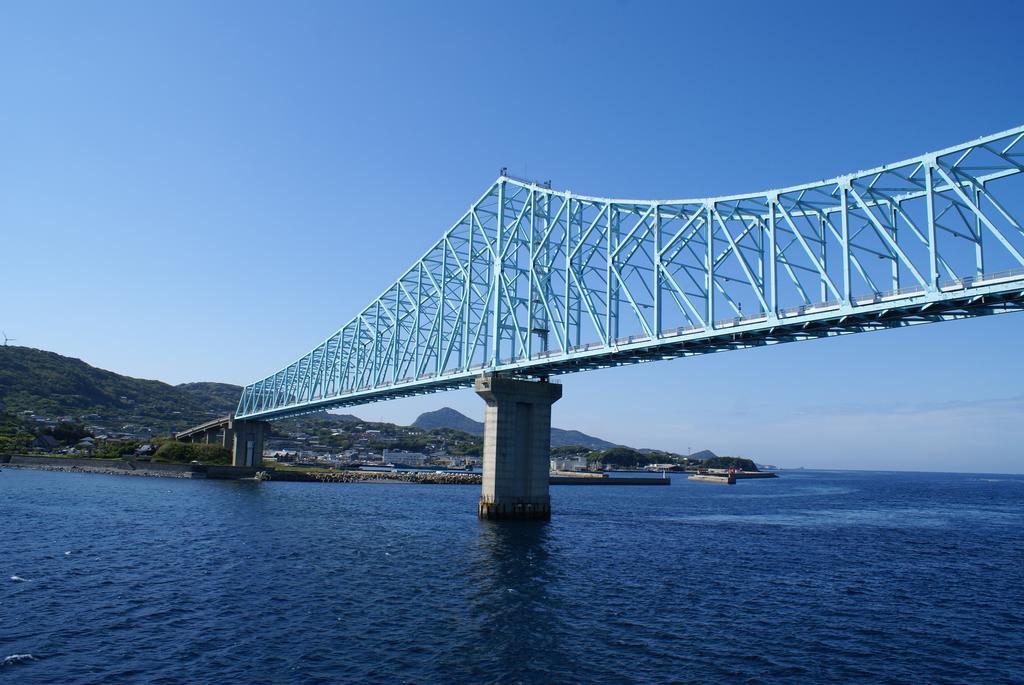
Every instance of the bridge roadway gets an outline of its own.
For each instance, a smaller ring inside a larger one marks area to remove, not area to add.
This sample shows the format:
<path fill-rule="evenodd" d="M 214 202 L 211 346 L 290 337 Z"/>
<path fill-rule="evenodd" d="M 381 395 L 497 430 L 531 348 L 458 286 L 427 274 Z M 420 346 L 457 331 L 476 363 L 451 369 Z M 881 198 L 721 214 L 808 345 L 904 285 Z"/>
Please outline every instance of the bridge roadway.
<path fill-rule="evenodd" d="M 547 443 L 530 437 L 550 422 L 550 406 L 562 393 L 546 384 L 551 375 L 1014 311 L 1024 308 L 1024 147 L 1024 126 L 920 156 L 827 180 L 757 193 L 690 200 L 627 200 L 580 195 L 515 178 L 505 172 L 419 260 L 350 321 L 305 356 L 244 388 L 234 419 L 257 422 L 315 411 L 473 385 L 488 404 L 482 514 L 547 516 L 547 496 L 526 499 L 488 494 L 488 470 L 525 484 L 547 459 Z M 375 227 L 386 238 L 388 225 Z"/>

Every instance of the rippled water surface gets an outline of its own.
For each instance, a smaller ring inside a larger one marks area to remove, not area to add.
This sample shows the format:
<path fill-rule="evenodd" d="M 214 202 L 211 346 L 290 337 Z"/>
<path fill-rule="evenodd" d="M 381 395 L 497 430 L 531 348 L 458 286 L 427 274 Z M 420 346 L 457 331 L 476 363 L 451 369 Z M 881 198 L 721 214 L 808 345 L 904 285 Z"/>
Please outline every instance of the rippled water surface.
<path fill-rule="evenodd" d="M 734 487 L 674 480 L 670 487 L 552 487 L 554 519 L 550 524 L 486 524 L 475 519 L 479 487 L 384 484 L 236 483 L 2 470 L 0 486 L 0 683 L 499 683 L 794 682 L 1024 683 L 1024 477 L 785 471 L 777 481 L 742 481 Z"/>

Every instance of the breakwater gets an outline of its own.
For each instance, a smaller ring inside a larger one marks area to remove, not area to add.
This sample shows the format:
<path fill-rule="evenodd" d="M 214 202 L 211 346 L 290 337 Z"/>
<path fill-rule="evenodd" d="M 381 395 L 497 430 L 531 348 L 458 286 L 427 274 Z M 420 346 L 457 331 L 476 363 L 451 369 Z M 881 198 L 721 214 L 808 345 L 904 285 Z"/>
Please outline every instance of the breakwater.
<path fill-rule="evenodd" d="M 320 482 L 329 483 L 386 482 L 398 482 L 422 484 L 442 484 L 479 485 L 482 481 L 482 474 L 449 472 L 381 471 L 361 471 L 353 470 L 331 471 L 311 471 L 277 470 L 269 468 L 265 470 L 267 480 L 276 481 Z"/>
<path fill-rule="evenodd" d="M 0 465 L 7 468 L 21 468 L 60 472 L 199 479 L 221 479 L 234 480 L 258 478 L 262 480 L 290 482 L 347 483 L 379 483 L 383 482 L 450 485 L 482 485 L 482 474 L 452 471 L 383 471 L 343 470 L 332 471 L 312 470 L 239 467 L 216 465 L 156 463 L 128 460 L 73 458 L 17 455 L 0 457 Z M 667 478 L 608 478 L 601 474 L 582 474 L 567 475 L 563 473 L 550 476 L 550 485 L 668 485 L 672 481 Z"/>
<path fill-rule="evenodd" d="M 671 484 L 671 478 L 629 477 L 615 477 L 611 478 L 591 477 L 586 477 L 587 473 L 573 476 L 553 475 L 549 479 L 550 485 L 583 485 L 587 486 L 594 485 L 622 486 L 631 485 L 654 486 L 663 486 Z"/>
<path fill-rule="evenodd" d="M 370 482 L 401 482 L 423 484 L 444 484 L 477 485 L 482 484 L 482 475 L 477 473 L 444 472 L 386 471 L 357 471 L 353 470 L 333 471 L 305 471 L 268 469 L 264 472 L 266 480 L 341 483 Z M 549 481 L 551 485 L 610 485 L 614 486 L 637 485 L 669 485 L 672 481 L 667 478 L 606 478 L 596 474 L 581 474 L 573 476 L 552 475 Z"/>
<path fill-rule="evenodd" d="M 6 468 L 22 468 L 47 471 L 152 477 L 230 479 L 249 479 L 260 473 L 263 480 L 298 482 L 347 483 L 368 482 L 399 482 L 423 484 L 442 484 L 479 485 L 482 481 L 482 474 L 451 472 L 373 471 L 341 470 L 331 471 L 276 470 L 272 467 L 258 468 L 243 468 L 217 465 L 154 463 L 129 460 L 72 458 L 16 455 L 4 457 L 0 464 Z"/>
<path fill-rule="evenodd" d="M 734 474 L 694 474 L 689 476 L 688 475 L 688 480 L 732 485 L 736 483 L 736 478 Z"/>

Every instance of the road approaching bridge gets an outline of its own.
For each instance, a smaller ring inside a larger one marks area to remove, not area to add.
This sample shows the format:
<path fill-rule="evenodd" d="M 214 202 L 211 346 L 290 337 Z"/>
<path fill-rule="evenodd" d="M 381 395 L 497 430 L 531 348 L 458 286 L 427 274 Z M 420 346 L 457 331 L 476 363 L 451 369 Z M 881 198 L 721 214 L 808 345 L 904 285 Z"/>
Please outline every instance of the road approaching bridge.
<path fill-rule="evenodd" d="M 689 200 L 631 200 L 584 196 L 511 177 L 504 172 L 411 268 L 333 335 L 288 366 L 245 387 L 234 420 L 266 420 L 326 409 L 479 384 L 544 382 L 557 374 L 1021 310 L 1024 300 L 1024 126 L 932 153 L 823 181 L 756 193 Z M 489 412 L 484 452 L 497 450 L 491 464 L 546 457 L 546 440 L 502 439 L 492 431 Z M 511 425 L 524 435 L 549 423 L 530 402 L 499 402 L 494 426 Z M 529 406 L 529 421 L 520 417 L 519 405 Z M 522 512 L 538 503 L 524 496 Z"/>
<path fill-rule="evenodd" d="M 175 439 L 180 441 L 199 442 L 210 444 L 219 444 L 232 452 L 232 466 L 249 468 L 261 466 L 267 423 L 263 421 L 236 419 L 233 414 L 206 422 L 175 434 Z"/>

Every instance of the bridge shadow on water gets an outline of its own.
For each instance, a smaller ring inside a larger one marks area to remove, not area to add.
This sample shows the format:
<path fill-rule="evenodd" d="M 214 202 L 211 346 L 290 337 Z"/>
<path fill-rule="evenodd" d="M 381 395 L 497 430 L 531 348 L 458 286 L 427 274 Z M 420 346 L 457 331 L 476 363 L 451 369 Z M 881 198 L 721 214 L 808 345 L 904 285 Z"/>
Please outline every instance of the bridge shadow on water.
<path fill-rule="evenodd" d="M 559 573 L 550 524 L 541 522 L 507 522 L 497 523 L 480 521 L 479 536 L 468 552 L 470 564 L 466 579 L 467 620 L 474 636 L 459 656 L 440 665 L 445 678 L 453 681 L 492 682 L 547 682 L 569 680 L 575 669 L 574 654 L 562 616 L 566 614 L 560 600 L 549 592 L 549 585 L 556 583 Z"/>

